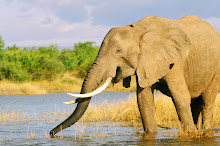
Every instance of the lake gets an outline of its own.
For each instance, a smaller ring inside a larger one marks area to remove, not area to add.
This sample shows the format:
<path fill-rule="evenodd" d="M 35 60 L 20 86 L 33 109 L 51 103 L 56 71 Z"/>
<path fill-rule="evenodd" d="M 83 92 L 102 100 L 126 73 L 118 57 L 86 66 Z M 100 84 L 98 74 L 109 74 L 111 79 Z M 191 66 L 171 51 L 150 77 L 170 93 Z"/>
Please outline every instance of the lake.
<path fill-rule="evenodd" d="M 158 132 L 155 139 L 149 140 L 142 140 L 141 132 L 143 132 L 142 127 L 139 127 L 139 133 L 136 128 L 126 126 L 122 123 L 118 122 L 101 122 L 79 123 L 74 125 L 57 134 L 59 136 L 54 139 L 49 139 L 49 131 L 62 121 L 64 119 L 73 111 L 75 105 L 66 105 L 62 103 L 74 99 L 64 93 L 60 93 L 58 94 L 37 95 L 1 96 L 0 99 L 1 116 L 0 125 L 0 145 L 106 145 L 148 145 L 175 145 L 220 145 L 220 128 L 215 129 L 214 137 L 198 139 L 188 139 L 178 138 L 177 134 L 179 129 L 173 128 L 167 129 L 158 127 Z M 131 95 L 136 94 L 131 92 L 104 92 L 94 97 L 93 96 L 91 103 L 98 104 L 106 100 L 110 102 L 126 99 Z M 58 113 L 67 113 L 63 116 L 52 118 Z M 8 119 L 8 122 L 3 120 L 9 118 L 7 117 L 15 119 Z"/>

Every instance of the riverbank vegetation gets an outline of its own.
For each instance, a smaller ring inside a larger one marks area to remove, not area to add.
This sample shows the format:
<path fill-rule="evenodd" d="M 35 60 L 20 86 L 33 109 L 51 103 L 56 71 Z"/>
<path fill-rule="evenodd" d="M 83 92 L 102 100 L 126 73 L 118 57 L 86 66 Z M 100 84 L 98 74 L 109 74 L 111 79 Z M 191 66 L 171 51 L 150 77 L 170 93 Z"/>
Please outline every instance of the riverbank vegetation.
<path fill-rule="evenodd" d="M 92 64 L 94 62 L 99 50 L 99 46 L 96 46 L 94 42 L 81 42 L 74 44 L 73 48 L 60 49 L 55 45 L 46 46 L 42 47 L 26 47 L 22 48 L 15 45 L 5 48 L 4 41 L 0 35 L 0 95 L 19 95 L 42 94 L 52 93 L 71 92 L 80 92 L 81 87 L 83 80 Z M 106 91 L 136 91 L 136 85 L 134 77 L 132 77 L 132 81 L 130 89 L 125 89 L 122 85 L 122 81 L 108 88 Z"/>
<path fill-rule="evenodd" d="M 84 78 L 88 70 L 94 62 L 99 50 L 99 46 L 96 46 L 94 42 L 87 42 L 74 44 L 73 48 L 59 49 L 57 45 L 53 45 L 42 47 L 21 48 L 15 45 L 4 48 L 4 41 L 0 36 L 0 95 L 16 95 L 39 94 L 55 93 L 64 92 L 79 92 Z M 121 86 L 121 82 L 113 87 L 110 87 L 107 91 L 135 91 L 135 84 L 133 84 L 133 87 L 129 89 L 125 89 Z"/>
<path fill-rule="evenodd" d="M 57 93 L 76 92 L 80 92 L 82 83 L 83 83 L 83 78 L 79 78 L 76 72 L 66 72 L 60 77 L 51 81 L 45 80 L 38 81 L 20 82 L 14 82 L 6 80 L 4 80 L 0 81 L 0 95 L 33 95 L 40 94 Z M 131 87 L 127 89 L 122 86 L 122 82 L 120 82 L 114 85 L 109 85 L 109 87 L 104 91 L 111 92 L 118 92 L 116 91 L 126 92 L 135 91 L 136 89 L 135 77 L 132 77 L 132 82 Z"/>
<path fill-rule="evenodd" d="M 109 121 L 118 122 L 122 121 L 127 122 L 132 125 L 139 125 L 141 124 L 141 120 L 137 104 L 137 100 L 135 95 L 131 95 L 127 100 L 123 100 L 113 103 L 112 103 L 105 101 L 104 102 L 100 104 L 90 105 L 88 109 L 82 119 L 85 122 L 92 122 Z M 156 119 L 157 125 L 158 125 L 162 127 L 176 127 L 180 128 L 181 126 L 173 103 L 171 98 L 161 94 L 155 98 Z M 219 127 L 220 125 L 220 96 L 218 96 L 215 103 L 215 110 L 213 116 L 214 120 L 213 121 L 213 126 L 215 127 Z"/>
<path fill-rule="evenodd" d="M 77 73 L 76 75 L 80 78 L 84 78 L 88 70 L 91 66 L 95 59 L 99 50 L 99 47 L 95 46 L 93 42 L 88 42 L 82 43 L 80 42 L 76 44 L 75 43 L 73 49 L 64 49 L 60 50 L 56 45 L 54 45 L 43 47 L 21 48 L 14 45 L 10 47 L 3 49 L 4 45 L 0 45 L 0 80 L 6 80 L 14 82 L 40 81 L 45 80 L 49 81 L 53 81 L 58 78 L 62 77 L 65 72 L 69 71 L 73 71 Z"/>

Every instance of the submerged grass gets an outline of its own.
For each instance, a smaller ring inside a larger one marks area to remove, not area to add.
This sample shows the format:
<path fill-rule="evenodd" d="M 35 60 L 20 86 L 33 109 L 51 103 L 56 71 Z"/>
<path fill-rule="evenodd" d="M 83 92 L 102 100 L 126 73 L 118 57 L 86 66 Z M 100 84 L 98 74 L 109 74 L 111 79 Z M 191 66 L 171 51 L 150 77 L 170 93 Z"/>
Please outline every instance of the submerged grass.
<path fill-rule="evenodd" d="M 115 102 L 111 103 L 107 101 L 105 101 L 99 104 L 91 104 L 88 109 L 85 113 L 82 119 L 87 122 L 111 121 L 116 122 L 121 121 L 125 122 L 129 122 L 134 125 L 141 125 L 141 120 L 137 104 L 137 100 L 135 95 L 133 95 L 128 98 L 128 99 Z M 160 95 L 155 98 L 155 103 L 156 119 L 157 125 L 158 125 L 162 127 L 176 127 L 180 128 L 180 124 L 176 110 L 172 101 L 171 98 L 168 97 L 164 95 Z M 213 126 L 215 127 L 219 127 L 220 125 L 220 97 L 219 95 L 216 99 L 213 117 Z"/>
<path fill-rule="evenodd" d="M 130 96 L 127 100 L 122 100 L 115 102 L 111 102 L 111 103 L 106 100 L 99 104 L 91 104 L 88 108 L 83 117 L 82 120 L 86 122 L 90 122 L 109 121 L 117 122 L 120 121 L 125 121 L 140 122 L 140 115 L 138 110 L 136 98 L 134 96 Z"/>
<path fill-rule="evenodd" d="M 104 121 L 117 122 L 123 122 L 124 126 L 129 126 L 136 127 L 138 132 L 138 127 L 142 125 L 140 116 L 135 95 L 131 95 L 128 99 L 115 102 L 104 101 L 98 104 L 90 104 L 87 110 L 79 122 L 84 124 L 88 122 L 100 122 Z M 0 116 L 0 124 L 5 123 L 16 123 L 20 122 L 23 123 L 27 123 L 39 121 L 49 123 L 60 122 L 62 121 L 71 114 L 71 111 L 60 111 L 55 108 L 55 112 L 48 112 L 36 114 L 37 113 L 26 113 L 21 109 L 13 110 L 9 110 L 6 108 L 1 107 Z M 156 121 L 158 126 L 165 127 L 172 127 L 181 128 L 176 111 L 171 98 L 161 95 L 160 95 L 155 98 L 156 114 Z M 213 117 L 213 127 L 220 127 L 220 95 L 216 99 Z M 180 131 L 179 137 L 194 137 L 192 138 L 199 137 L 208 137 L 211 133 L 206 133 L 199 131 L 195 131 L 193 134 L 191 133 Z M 82 136 L 85 127 L 84 127 L 77 124 L 77 131 L 81 131 Z M 27 139 L 31 139 L 34 137 L 34 133 L 28 134 Z"/>
<path fill-rule="evenodd" d="M 213 137 L 213 133 L 215 132 L 212 131 L 206 131 L 200 130 L 202 131 L 198 130 L 194 131 L 195 132 L 190 132 L 182 130 L 180 130 L 177 136 L 177 137 L 182 138 L 202 138 Z"/>

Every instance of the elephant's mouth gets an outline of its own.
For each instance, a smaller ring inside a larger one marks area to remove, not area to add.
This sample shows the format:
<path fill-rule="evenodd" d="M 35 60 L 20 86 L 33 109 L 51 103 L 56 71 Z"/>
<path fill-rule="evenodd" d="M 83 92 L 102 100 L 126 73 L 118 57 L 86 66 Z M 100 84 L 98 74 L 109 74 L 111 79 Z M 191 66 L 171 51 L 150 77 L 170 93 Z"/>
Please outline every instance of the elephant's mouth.
<path fill-rule="evenodd" d="M 122 67 L 117 67 L 116 72 L 116 74 L 112 81 L 113 85 L 115 83 L 117 83 L 122 80 L 135 74 L 135 69 L 131 67 L 127 67 L 121 68 Z"/>
<path fill-rule="evenodd" d="M 111 81 L 113 85 L 114 84 L 117 83 L 121 80 L 130 76 L 130 75 L 127 74 L 127 72 L 123 72 L 121 68 L 122 67 L 118 67 L 117 66 L 116 73 L 115 77 L 107 77 L 107 78 L 104 84 L 95 90 L 89 93 L 83 94 L 77 94 L 67 93 L 68 95 L 79 98 L 86 98 L 91 97 L 100 93 L 107 88 Z M 77 103 L 77 100 L 70 100 L 72 101 L 64 102 L 66 104 L 72 104 Z"/>
<path fill-rule="evenodd" d="M 116 71 L 116 75 L 115 76 L 112 80 L 113 85 L 114 83 L 118 83 L 122 78 L 122 71 L 120 67 L 117 67 Z"/>

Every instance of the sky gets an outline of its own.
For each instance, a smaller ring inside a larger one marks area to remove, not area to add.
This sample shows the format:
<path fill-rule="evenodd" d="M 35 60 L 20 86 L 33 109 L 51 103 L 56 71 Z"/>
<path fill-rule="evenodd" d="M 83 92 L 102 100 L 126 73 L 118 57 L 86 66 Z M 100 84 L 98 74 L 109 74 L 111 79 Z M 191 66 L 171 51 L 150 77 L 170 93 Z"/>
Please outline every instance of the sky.
<path fill-rule="evenodd" d="M 61 47 L 69 46 L 73 46 L 75 43 L 88 41 L 92 41 L 96 42 L 96 45 L 100 46 L 103 39 L 109 30 L 113 27 L 121 26 L 136 22 L 149 15 L 165 17 L 171 19 L 178 19 L 186 15 L 197 15 L 203 20 L 208 21 L 220 34 L 220 0 L 0 0 L 0 34 L 5 42 L 6 46 L 16 45 L 22 47 L 45 46 L 55 44 Z"/>

